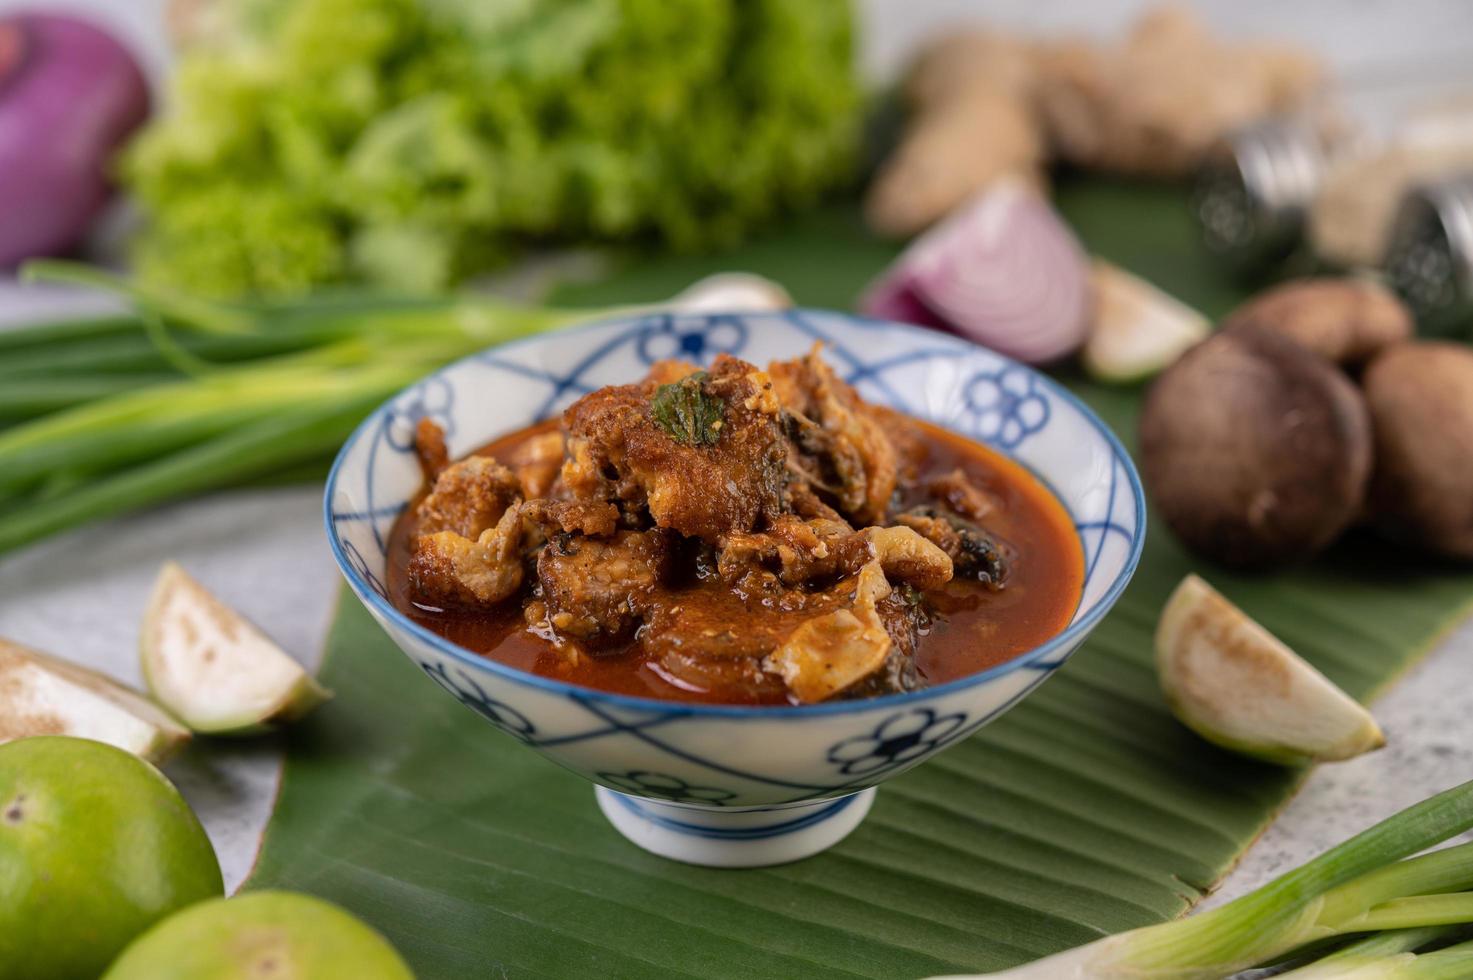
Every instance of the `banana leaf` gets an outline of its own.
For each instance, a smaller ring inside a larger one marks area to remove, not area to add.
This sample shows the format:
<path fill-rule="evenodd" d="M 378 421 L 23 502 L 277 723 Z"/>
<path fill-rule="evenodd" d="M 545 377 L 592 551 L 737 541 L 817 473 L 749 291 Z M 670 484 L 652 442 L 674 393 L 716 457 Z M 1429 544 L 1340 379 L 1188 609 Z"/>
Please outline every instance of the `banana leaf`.
<path fill-rule="evenodd" d="M 912 977 L 1004 967 L 1112 932 L 1180 915 L 1220 878 L 1293 792 L 1305 774 L 1233 757 L 1202 742 L 1174 722 L 1161 700 L 1151 663 L 1151 636 L 1162 601 L 1184 573 L 1197 569 L 1357 697 L 1368 698 L 1397 675 L 1468 609 L 1473 577 L 1355 535 L 1310 567 L 1254 579 L 1201 568 L 1155 523 L 1132 587 L 1082 651 L 1037 693 L 973 738 L 881 788 L 875 807 L 860 829 L 828 853 L 788 866 L 740 872 L 694 868 L 648 855 L 619 837 L 596 810 L 589 785 L 504 738 L 425 679 L 346 595 L 330 636 L 323 675 L 339 697 L 292 733 L 280 798 L 249 887 L 299 888 L 340 902 L 385 932 L 423 977 Z M 558 298 L 607 304 L 661 296 L 710 271 L 741 268 L 774 276 L 807 304 L 845 308 L 894 250 L 865 236 L 852 207 L 836 207 L 735 253 L 639 263 L 610 280 Z M 1242 297 L 1195 247 L 1184 193 L 1171 189 L 1077 181 L 1060 188 L 1060 204 L 1090 247 L 1217 316 Z M 1102 388 L 1071 377 L 1071 383 L 1129 443 L 1140 392 Z"/>

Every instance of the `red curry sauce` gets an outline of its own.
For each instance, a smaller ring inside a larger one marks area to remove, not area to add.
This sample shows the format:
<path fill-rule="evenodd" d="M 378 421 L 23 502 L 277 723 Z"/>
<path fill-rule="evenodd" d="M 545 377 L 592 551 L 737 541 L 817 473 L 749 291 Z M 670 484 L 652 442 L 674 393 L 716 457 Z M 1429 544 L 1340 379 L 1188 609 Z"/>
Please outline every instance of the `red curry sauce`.
<path fill-rule="evenodd" d="M 1067 626 L 1081 597 L 1084 569 L 1081 546 L 1069 515 L 1054 495 L 1023 467 L 990 449 L 921 420 L 911 419 L 924 451 L 917 487 L 929 477 L 961 468 L 976 486 L 993 496 L 998 508 L 988 519 L 988 529 L 1010 544 L 1014 555 L 1005 588 L 993 592 L 973 582 L 955 580 L 925 596 L 932 613 L 915 656 L 918 670 L 929 686 L 945 683 L 1000 665 L 1052 638 Z M 416 622 L 460 646 L 523 671 L 595 689 L 634 696 L 707 703 L 787 703 L 777 698 L 761 702 L 740 691 L 696 689 L 669 676 L 635 643 L 594 656 L 569 657 L 525 622 L 521 602 L 509 601 L 491 610 L 435 610 L 415 605 L 406 571 L 418 522 L 412 505 L 394 526 L 389 543 L 388 586 L 393 604 Z M 475 451 L 479 454 L 507 459 L 521 443 L 558 427 L 556 418 L 502 437 Z M 725 590 L 693 585 L 681 602 L 716 602 L 739 618 L 742 601 Z M 924 499 L 917 493 L 899 500 L 901 508 Z"/>

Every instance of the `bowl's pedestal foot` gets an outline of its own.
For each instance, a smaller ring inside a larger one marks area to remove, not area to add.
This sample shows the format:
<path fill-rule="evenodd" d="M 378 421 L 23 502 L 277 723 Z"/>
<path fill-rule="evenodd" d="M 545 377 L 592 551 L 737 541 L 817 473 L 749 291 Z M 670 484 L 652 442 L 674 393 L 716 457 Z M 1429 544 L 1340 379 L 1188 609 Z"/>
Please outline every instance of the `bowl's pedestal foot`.
<path fill-rule="evenodd" d="M 873 803 L 874 787 L 846 797 L 769 810 L 728 810 L 682 806 L 616 792 L 600 786 L 595 788 L 600 808 L 616 829 L 632 842 L 653 853 L 686 863 L 717 867 L 756 867 L 786 863 L 814 855 L 843 839 L 861 822 Z"/>

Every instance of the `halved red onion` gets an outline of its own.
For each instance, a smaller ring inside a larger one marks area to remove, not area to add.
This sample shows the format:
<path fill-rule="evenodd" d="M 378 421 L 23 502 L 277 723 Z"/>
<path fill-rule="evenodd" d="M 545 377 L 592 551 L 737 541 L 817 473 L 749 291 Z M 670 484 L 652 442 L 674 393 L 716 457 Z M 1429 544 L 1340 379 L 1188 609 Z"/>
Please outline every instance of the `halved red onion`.
<path fill-rule="evenodd" d="M 942 223 L 919 237 L 866 293 L 860 306 L 868 315 L 949 328 L 995 350 L 1030 363 L 1047 363 L 1073 352 L 1084 341 L 1088 324 L 1088 277 L 1086 256 L 1073 234 L 1045 200 L 1021 182 L 1005 181 L 995 184 Z"/>
<path fill-rule="evenodd" d="M 146 118 L 150 101 L 145 79 L 129 52 L 111 36 L 83 21 L 60 15 L 32 13 L 0 18 L 0 268 L 12 265 L 28 257 L 55 254 L 78 244 L 109 195 L 108 169 L 117 146 Z"/>

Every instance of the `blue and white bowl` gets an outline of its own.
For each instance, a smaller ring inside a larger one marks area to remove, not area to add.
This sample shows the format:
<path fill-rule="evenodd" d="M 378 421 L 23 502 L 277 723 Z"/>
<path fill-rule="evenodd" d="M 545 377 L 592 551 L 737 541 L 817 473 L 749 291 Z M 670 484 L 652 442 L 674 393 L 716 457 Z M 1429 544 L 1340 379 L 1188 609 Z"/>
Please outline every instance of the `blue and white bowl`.
<path fill-rule="evenodd" d="M 354 594 L 429 679 L 502 732 L 596 783 L 599 805 L 617 828 L 641 847 L 679 860 L 718 866 L 769 865 L 810 855 L 841 839 L 865 816 L 877 785 L 962 740 L 1016 704 L 1066 661 L 1122 593 L 1140 555 L 1145 528 L 1142 491 L 1133 464 L 1115 437 L 1089 409 L 1047 377 L 995 353 L 935 332 L 828 312 L 794 310 L 751 314 L 651 314 L 604 322 L 489 349 L 451 365 L 398 395 L 366 420 L 343 447 L 325 487 L 325 516 L 333 553 Z M 803 355 L 817 340 L 825 344 L 827 358 L 865 397 L 980 440 L 1024 464 L 1056 492 L 1075 522 L 1087 564 L 1082 599 L 1067 629 L 1047 643 L 990 670 L 922 691 L 797 708 L 686 704 L 605 693 L 522 672 L 459 647 L 407 619 L 385 596 L 386 544 L 390 528 L 422 482 L 412 448 L 415 423 L 426 415 L 444 427 L 452 456 L 551 415 L 590 390 L 639 378 L 655 360 L 676 357 L 706 364 L 721 351 L 758 363 Z"/>

